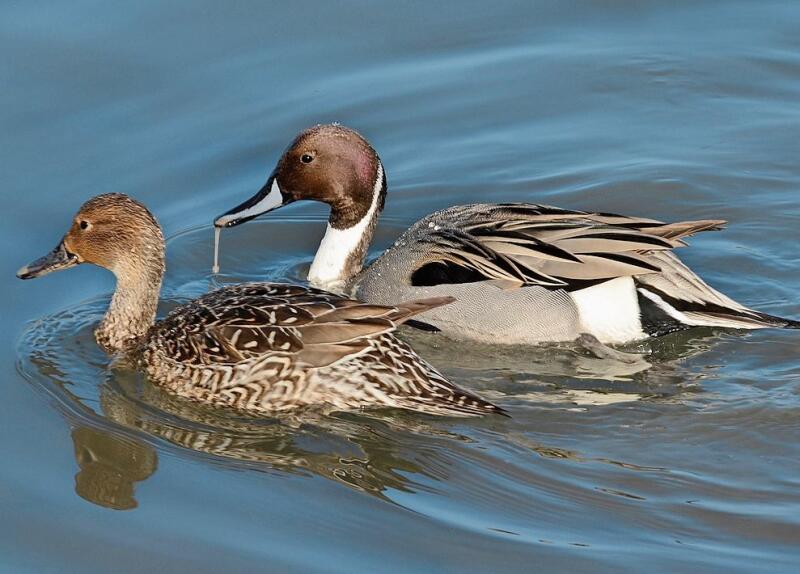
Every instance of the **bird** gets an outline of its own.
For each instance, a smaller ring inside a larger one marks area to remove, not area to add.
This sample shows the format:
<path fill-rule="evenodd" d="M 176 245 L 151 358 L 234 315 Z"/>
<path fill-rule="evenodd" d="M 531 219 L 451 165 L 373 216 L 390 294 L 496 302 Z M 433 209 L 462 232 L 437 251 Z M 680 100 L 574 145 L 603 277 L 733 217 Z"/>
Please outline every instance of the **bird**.
<path fill-rule="evenodd" d="M 573 341 L 587 334 L 605 344 L 623 344 L 700 326 L 745 329 L 773 327 L 798 329 L 800 322 L 752 310 L 709 286 L 678 258 L 674 249 L 686 246 L 685 238 L 700 232 L 721 229 L 726 222 L 715 219 L 666 223 L 652 219 L 599 212 L 581 211 L 531 203 L 478 203 L 448 207 L 425 216 L 401 235 L 396 242 L 366 267 L 364 262 L 387 196 L 387 176 L 377 152 L 361 134 L 341 124 L 322 124 L 301 131 L 280 158 L 266 183 L 254 196 L 215 219 L 218 230 L 235 226 L 299 200 L 319 201 L 331 207 L 328 224 L 307 276 L 310 284 L 377 304 L 409 298 L 451 296 L 457 300 L 449 305 L 427 310 L 415 318 L 415 325 L 456 338 L 495 344 L 532 344 Z"/>
<path fill-rule="evenodd" d="M 87 262 L 108 269 L 116 276 L 116 287 L 108 309 L 95 331 L 96 342 L 109 353 L 133 358 L 154 384 L 171 393 L 193 401 L 259 415 L 272 415 L 316 406 L 328 412 L 380 408 L 401 408 L 429 414 L 460 416 L 504 414 L 503 409 L 452 383 L 393 334 L 399 325 L 419 313 L 452 302 L 450 297 L 425 298 L 392 305 L 369 304 L 307 286 L 278 283 L 245 283 L 225 286 L 175 308 L 161 321 L 155 319 L 165 264 L 165 242 L 159 223 L 145 206 L 125 194 L 112 193 L 95 196 L 81 206 L 64 237 L 50 253 L 19 269 L 18 278 L 30 279 Z"/>

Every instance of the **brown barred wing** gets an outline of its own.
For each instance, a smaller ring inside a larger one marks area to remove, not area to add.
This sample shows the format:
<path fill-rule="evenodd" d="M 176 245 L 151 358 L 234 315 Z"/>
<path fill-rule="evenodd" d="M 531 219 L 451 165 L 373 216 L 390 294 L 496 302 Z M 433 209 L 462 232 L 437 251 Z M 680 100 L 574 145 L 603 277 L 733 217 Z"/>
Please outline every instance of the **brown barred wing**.
<path fill-rule="evenodd" d="M 415 314 L 453 301 L 446 297 L 412 302 L 394 306 L 371 305 L 315 289 L 294 285 L 252 283 L 226 287 L 208 294 L 172 312 L 158 327 L 152 340 L 172 358 L 186 364 L 235 364 L 270 355 L 291 357 L 300 367 L 317 368 L 360 355 L 369 348 L 369 339 L 392 332 L 401 323 Z"/>

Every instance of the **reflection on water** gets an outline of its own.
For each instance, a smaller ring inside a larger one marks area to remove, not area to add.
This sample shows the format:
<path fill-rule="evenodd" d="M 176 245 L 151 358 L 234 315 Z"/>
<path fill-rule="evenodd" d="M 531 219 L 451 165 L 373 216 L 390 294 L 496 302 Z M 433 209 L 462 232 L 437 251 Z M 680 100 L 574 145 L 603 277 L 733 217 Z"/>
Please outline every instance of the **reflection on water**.
<path fill-rule="evenodd" d="M 387 425 L 381 425 L 377 419 L 369 419 L 362 415 L 323 416 L 310 413 L 295 418 L 267 419 L 240 418 L 172 396 L 134 377 L 123 377 L 114 382 L 121 383 L 118 391 L 108 386 L 101 391 L 104 415 L 117 424 L 169 442 L 170 444 L 219 459 L 214 462 L 241 468 L 315 474 L 378 496 L 388 488 L 410 491 L 409 481 L 403 475 L 424 473 L 423 469 L 392 449 L 391 434 L 397 432 L 424 432 L 428 430 L 424 423 L 404 422 L 401 415 L 389 417 Z"/>
<path fill-rule="evenodd" d="M 157 470 L 157 455 L 154 448 L 141 440 L 121 438 L 106 430 L 84 426 L 78 426 L 72 430 L 71 436 L 74 444 L 76 462 L 80 469 L 75 478 L 75 491 L 79 496 L 98 505 L 117 510 L 128 510 L 138 507 L 134 494 L 135 483 L 144 481 Z"/>

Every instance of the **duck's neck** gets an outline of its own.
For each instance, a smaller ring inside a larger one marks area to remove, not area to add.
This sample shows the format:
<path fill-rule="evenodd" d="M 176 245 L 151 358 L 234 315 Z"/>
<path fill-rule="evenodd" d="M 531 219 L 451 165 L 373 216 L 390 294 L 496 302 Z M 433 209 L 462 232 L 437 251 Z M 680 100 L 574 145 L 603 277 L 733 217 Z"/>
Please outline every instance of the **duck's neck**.
<path fill-rule="evenodd" d="M 131 350 L 145 337 L 150 327 L 154 324 L 164 270 L 163 255 L 139 266 L 127 265 L 113 271 L 117 278 L 117 286 L 106 314 L 95 332 L 96 340 L 101 346 L 110 351 Z"/>
<path fill-rule="evenodd" d="M 342 228 L 333 223 L 338 219 L 336 212 L 332 211 L 325 234 L 318 249 L 309 271 L 308 279 L 311 285 L 335 292 L 341 292 L 350 280 L 361 271 L 370 244 L 374 235 L 379 214 L 382 209 L 386 191 L 386 182 L 382 165 L 378 161 L 378 168 L 370 205 L 365 214 L 354 225 Z"/>

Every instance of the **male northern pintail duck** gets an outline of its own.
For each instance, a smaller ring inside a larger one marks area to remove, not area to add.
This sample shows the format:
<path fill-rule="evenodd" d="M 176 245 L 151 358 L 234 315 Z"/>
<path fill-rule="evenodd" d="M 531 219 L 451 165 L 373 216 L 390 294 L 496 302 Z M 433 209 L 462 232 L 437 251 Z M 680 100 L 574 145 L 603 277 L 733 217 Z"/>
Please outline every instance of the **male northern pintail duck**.
<path fill-rule="evenodd" d="M 143 205 L 122 194 L 105 194 L 89 200 L 80 209 L 66 235 L 52 252 L 18 271 L 19 278 L 28 279 L 87 262 L 113 271 L 118 283 L 107 313 L 94 333 L 99 344 L 110 352 L 129 352 L 136 356 L 154 383 L 175 394 L 195 401 L 263 414 L 316 404 L 336 411 L 375 407 L 395 407 L 435 414 L 462 415 L 501 413 L 499 408 L 448 381 L 404 343 L 392 336 L 397 326 L 416 314 L 452 301 L 446 297 L 424 299 L 391 306 L 368 304 L 303 286 L 269 283 L 255 283 L 226 286 L 176 308 L 162 321 L 154 322 L 164 270 L 165 242 L 158 222 Z"/>
<path fill-rule="evenodd" d="M 456 303 L 426 311 L 418 319 L 450 335 L 495 343 L 526 344 L 572 340 L 587 333 L 608 344 L 623 343 L 697 326 L 754 329 L 768 327 L 799 328 L 800 323 L 751 310 L 707 285 L 678 259 L 672 249 L 686 245 L 682 239 L 700 231 L 719 229 L 725 221 L 709 220 L 670 223 L 606 213 L 593 213 L 527 203 L 478 204 L 454 206 L 428 215 L 414 225 L 366 269 L 362 266 L 387 194 L 386 174 L 377 153 L 360 134 L 341 125 L 319 125 L 300 133 L 285 152 L 261 191 L 214 221 L 217 228 L 234 226 L 297 200 L 313 200 L 327 203 L 331 208 L 328 226 L 307 276 L 312 285 L 351 294 L 374 304 L 419 297 L 454 296 Z"/>

